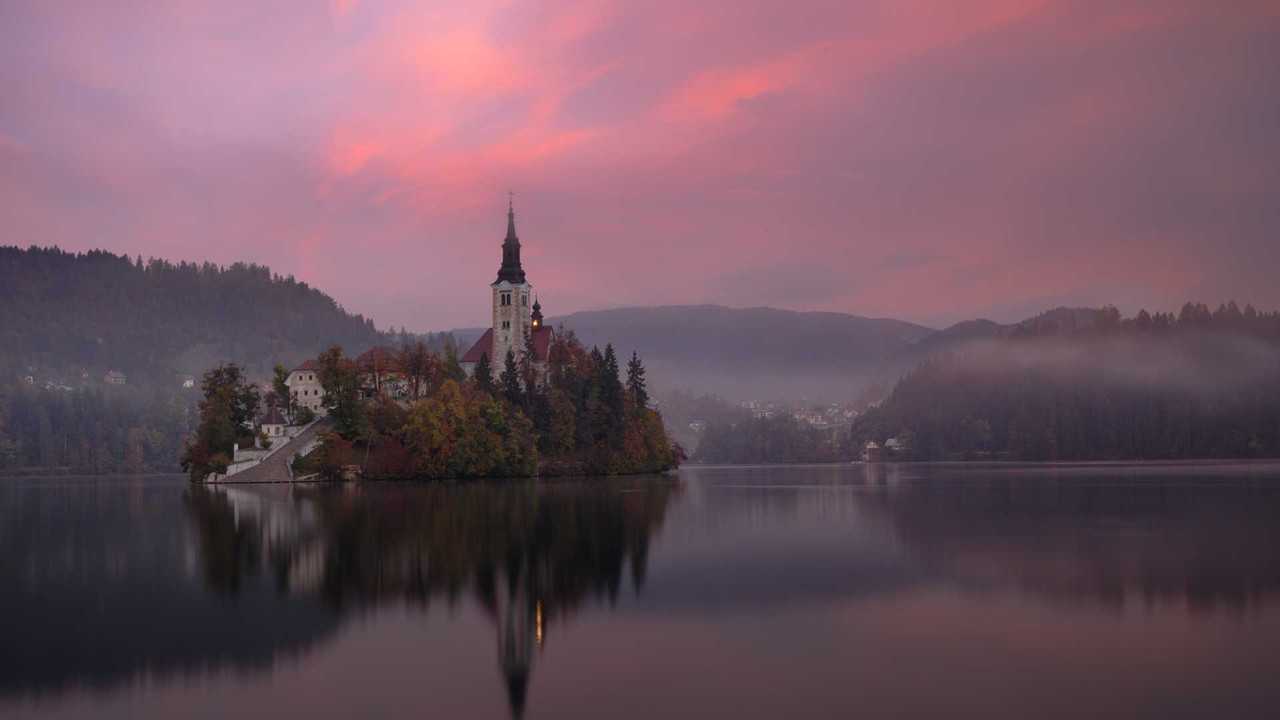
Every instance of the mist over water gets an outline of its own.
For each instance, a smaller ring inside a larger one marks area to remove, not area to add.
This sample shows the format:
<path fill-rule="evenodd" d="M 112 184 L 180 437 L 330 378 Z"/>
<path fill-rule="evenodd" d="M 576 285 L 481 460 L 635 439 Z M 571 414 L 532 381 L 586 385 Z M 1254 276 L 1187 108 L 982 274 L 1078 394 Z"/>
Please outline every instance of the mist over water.
<path fill-rule="evenodd" d="M 698 468 L 667 477 L 595 481 L 206 489 L 171 478 L 10 480 L 0 485 L 1 629 L 0 713 L 7 717 L 169 717 L 176 708 L 206 716 L 416 716 L 425 710 L 466 717 L 830 716 L 863 713 L 925 718 L 942 712 L 1007 717 L 1268 717 L 1276 702 L 1274 646 L 1280 638 L 1280 465 L 1246 463 L 1229 465 L 906 465 Z"/>

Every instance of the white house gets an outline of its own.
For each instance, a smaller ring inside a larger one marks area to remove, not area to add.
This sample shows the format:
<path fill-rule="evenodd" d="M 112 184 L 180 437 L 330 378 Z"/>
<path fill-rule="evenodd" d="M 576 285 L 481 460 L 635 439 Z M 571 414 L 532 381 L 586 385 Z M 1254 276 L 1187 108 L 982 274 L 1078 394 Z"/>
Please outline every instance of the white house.
<path fill-rule="evenodd" d="M 292 370 L 286 381 L 293 402 L 298 408 L 305 407 L 318 414 L 324 414 L 323 400 L 324 392 L 319 377 L 319 367 L 315 360 L 308 360 Z"/>

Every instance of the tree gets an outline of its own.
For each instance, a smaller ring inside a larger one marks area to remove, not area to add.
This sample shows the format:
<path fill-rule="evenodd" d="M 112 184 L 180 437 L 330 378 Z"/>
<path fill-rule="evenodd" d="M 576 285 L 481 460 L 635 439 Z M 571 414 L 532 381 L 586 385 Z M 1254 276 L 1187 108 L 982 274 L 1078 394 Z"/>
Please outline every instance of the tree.
<path fill-rule="evenodd" d="M 519 376 L 519 371 L 513 350 L 508 349 L 504 363 L 504 368 L 499 379 L 504 397 L 513 405 L 518 406 L 522 405 L 523 394 Z"/>
<path fill-rule="evenodd" d="M 647 407 L 649 398 L 646 385 L 645 370 L 636 352 L 633 351 L 632 359 L 628 362 L 627 375 L 627 393 L 635 409 L 643 409 Z"/>
<path fill-rule="evenodd" d="M 219 366 L 205 373 L 202 383 L 203 400 L 200 405 L 200 421 L 194 438 L 188 441 L 181 458 L 181 465 L 193 481 L 199 481 L 212 472 L 224 472 L 232 457 L 235 444 L 242 441 L 246 446 L 252 444 L 252 420 L 257 416 L 259 400 L 257 388 L 245 379 L 242 369 L 233 363 Z"/>
<path fill-rule="evenodd" d="M 434 355 L 423 341 L 419 339 L 410 342 L 406 340 L 402 345 L 399 354 L 399 364 L 409 383 L 410 399 L 417 400 L 424 396 L 442 370 L 439 359 Z"/>
<path fill-rule="evenodd" d="M 622 426 L 625 413 L 625 401 L 622 383 L 619 377 L 619 365 L 612 344 L 606 344 L 601 371 L 600 389 L 602 402 L 606 408 L 608 426 L 611 432 L 616 430 Z"/>
<path fill-rule="evenodd" d="M 273 369 L 273 374 L 272 387 L 276 400 L 283 408 L 288 415 L 292 418 L 295 408 L 295 403 L 292 397 L 287 382 L 291 372 L 282 364 L 277 363 Z"/>
<path fill-rule="evenodd" d="M 524 389 L 523 407 L 530 414 L 538 402 L 539 390 L 539 379 L 540 371 L 537 364 L 537 355 L 533 335 L 529 334 L 525 338 L 524 350 L 520 356 L 518 362 L 520 378 Z"/>
<path fill-rule="evenodd" d="M 492 394 L 494 390 L 494 381 L 492 375 L 492 369 L 487 352 L 482 354 L 474 369 L 473 378 L 473 382 L 478 390 L 488 394 Z"/>
<path fill-rule="evenodd" d="M 445 357 L 443 367 L 443 374 L 444 378 L 458 382 L 463 382 L 466 378 L 466 373 L 461 366 L 459 361 L 456 343 L 451 335 L 445 336 Z"/>
<path fill-rule="evenodd" d="M 334 423 L 336 431 L 348 440 L 363 436 L 366 420 L 363 406 L 360 400 L 359 373 L 354 363 L 345 357 L 341 347 L 335 345 L 321 354 L 318 359 L 319 369 L 317 373 L 324 391 L 323 403 Z"/>

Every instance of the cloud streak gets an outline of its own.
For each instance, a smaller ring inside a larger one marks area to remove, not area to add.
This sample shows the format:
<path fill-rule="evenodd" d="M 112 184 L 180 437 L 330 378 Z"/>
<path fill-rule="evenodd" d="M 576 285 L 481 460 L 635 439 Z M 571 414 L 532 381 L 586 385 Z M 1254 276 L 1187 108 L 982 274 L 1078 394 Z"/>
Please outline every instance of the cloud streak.
<path fill-rule="evenodd" d="M 553 313 L 628 304 L 715 302 L 843 311 L 937 323 L 984 315 L 1006 320 L 1056 302 L 1171 308 L 1187 298 L 1280 305 L 1279 267 L 1280 17 L 1271 3 L 1113 2 L 982 0 L 978 2 L 667 2 L 482 0 L 472 3 L 271 0 L 263 3 L 115 2 L 109 6 L 56 1 L 0 10 L 0 214 L 8 243 L 106 249 L 172 258 L 259 261 L 330 290 L 347 308 L 420 330 L 482 323 L 502 233 L 505 190 L 514 188 L 530 278 Z"/>

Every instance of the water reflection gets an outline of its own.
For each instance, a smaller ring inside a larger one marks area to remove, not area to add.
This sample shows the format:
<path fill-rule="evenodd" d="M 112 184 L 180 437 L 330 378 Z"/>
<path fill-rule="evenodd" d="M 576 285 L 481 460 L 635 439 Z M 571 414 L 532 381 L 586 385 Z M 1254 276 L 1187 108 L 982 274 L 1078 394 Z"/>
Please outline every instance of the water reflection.
<path fill-rule="evenodd" d="M 830 716 L 857 712 L 929 717 L 945 707 L 995 717 L 1019 717 L 1005 702 L 1014 691 L 1039 714 L 1068 692 L 1081 704 L 1076 715 L 1161 716 L 1192 677 L 1205 704 L 1225 716 L 1260 716 L 1279 693 L 1257 679 L 1280 669 L 1269 657 L 1280 636 L 1280 528 L 1280 465 L 1219 466 L 858 466 L 690 469 L 679 476 L 601 481 L 439 485 L 191 487 L 176 479 L 2 482 L 0 498 L 0 715 L 17 708 L 42 717 L 43 709 L 26 698 L 74 698 L 86 687 L 128 716 L 164 717 L 167 702 L 217 703 L 221 712 L 269 716 L 275 702 L 291 709 L 303 693 L 331 712 L 363 708 L 361 691 L 404 696 L 406 712 L 454 691 L 454 712 L 523 715 L 651 715 Z M 445 608 L 430 631 L 388 650 L 388 635 L 420 632 L 431 608 Z M 460 648 L 479 648 L 478 669 L 454 660 Z M 225 684 L 227 672 L 266 680 L 257 687 Z M 903 667 L 930 679 L 926 693 L 911 685 Z M 346 682 L 327 686 L 331 659 Z M 436 668 L 427 687 L 415 663 Z"/>
<path fill-rule="evenodd" d="M 0 485 L 0 696 L 43 696 L 81 689 L 100 692 L 145 681 L 205 675 L 225 668 L 241 672 L 268 671 L 279 660 L 302 655 L 333 634 L 338 624 L 337 614 L 319 605 L 299 605 L 244 579 L 250 575 L 252 533 L 221 522 L 215 508 L 197 514 L 206 538 L 216 538 L 225 551 L 209 557 L 191 539 L 178 502 L 183 487 L 172 479 L 131 479 L 123 483 L 80 480 L 9 481 Z M 206 577 L 223 578 L 237 594 L 235 602 L 206 593 L 194 573 L 195 557 L 206 564 Z"/>
<path fill-rule="evenodd" d="M 584 601 L 595 598 L 615 601 L 627 575 L 637 593 L 644 584 L 650 536 L 659 529 L 678 485 L 670 478 L 656 477 L 591 482 L 439 485 L 377 484 L 296 488 L 276 502 L 263 490 L 190 488 L 186 505 L 199 537 L 203 571 L 210 589 L 233 594 L 263 568 L 269 568 L 277 590 L 342 612 L 407 601 L 423 608 L 440 599 L 453 605 L 465 592 L 474 598 L 494 623 L 498 658 L 513 716 L 522 715 L 535 658 L 550 626 L 569 618 Z"/>
<path fill-rule="evenodd" d="M 1242 465 L 1233 467 L 1159 466 L 1138 467 L 1072 466 L 1048 471 L 1014 467 L 960 468 L 952 466 L 870 466 L 864 502 L 891 517 L 896 532 L 926 574 L 945 577 L 967 589 L 1016 588 L 1058 603 L 1088 603 L 1113 609 L 1178 605 L 1193 614 L 1255 612 L 1280 598 L 1280 495 L 1272 465 Z"/>

